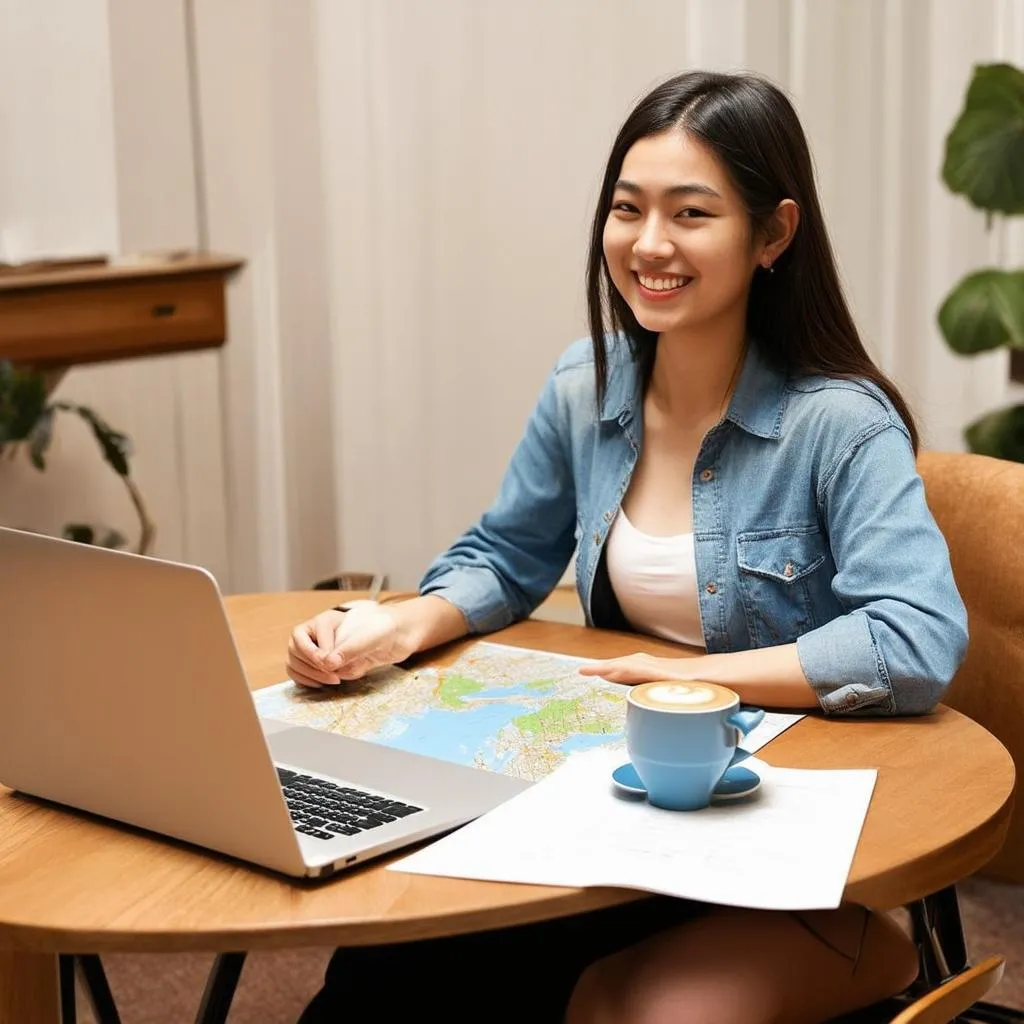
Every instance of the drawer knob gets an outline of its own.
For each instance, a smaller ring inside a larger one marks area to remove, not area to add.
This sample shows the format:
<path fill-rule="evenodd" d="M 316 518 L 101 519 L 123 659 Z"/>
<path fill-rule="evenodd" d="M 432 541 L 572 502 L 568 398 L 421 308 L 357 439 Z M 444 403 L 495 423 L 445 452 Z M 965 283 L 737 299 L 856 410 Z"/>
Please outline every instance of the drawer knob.
<path fill-rule="evenodd" d="M 169 303 L 158 304 L 153 307 L 152 312 L 153 317 L 158 318 L 169 317 L 174 315 L 177 309 L 176 304 Z"/>

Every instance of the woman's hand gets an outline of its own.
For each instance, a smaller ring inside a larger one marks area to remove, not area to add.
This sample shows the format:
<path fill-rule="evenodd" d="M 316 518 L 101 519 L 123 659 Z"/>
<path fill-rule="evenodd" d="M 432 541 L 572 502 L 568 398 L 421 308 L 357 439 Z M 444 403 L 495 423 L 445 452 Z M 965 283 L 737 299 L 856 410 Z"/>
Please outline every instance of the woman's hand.
<path fill-rule="evenodd" d="M 329 610 L 298 626 L 293 630 L 288 649 L 286 666 L 289 677 L 298 684 L 314 687 L 338 684 L 342 681 L 359 679 L 375 668 L 392 665 L 414 654 L 418 645 L 392 610 L 373 601 L 353 601 L 348 612 Z"/>
<path fill-rule="evenodd" d="M 662 658 L 642 653 L 632 655 L 589 663 L 581 667 L 579 671 L 582 675 L 598 676 L 608 681 L 633 685 L 645 682 L 665 680 L 686 680 L 703 679 L 698 668 L 704 659 L 700 657 L 681 659 Z"/>

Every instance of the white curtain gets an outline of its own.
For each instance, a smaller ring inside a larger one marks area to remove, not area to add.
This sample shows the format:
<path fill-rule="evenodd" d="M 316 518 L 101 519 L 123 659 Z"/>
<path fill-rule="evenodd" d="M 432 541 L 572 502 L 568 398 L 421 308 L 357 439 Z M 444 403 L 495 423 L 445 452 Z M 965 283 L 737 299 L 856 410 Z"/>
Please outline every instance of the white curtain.
<path fill-rule="evenodd" d="M 791 92 L 810 137 L 827 217 L 858 321 L 877 358 L 906 391 L 932 447 L 959 449 L 962 424 L 1008 397 L 1006 353 L 964 361 L 949 353 L 934 327 L 937 306 L 961 274 L 992 259 L 1021 259 L 1021 231 L 986 234 L 982 216 L 946 191 L 939 177 L 944 139 L 960 107 L 973 63 L 1024 56 L 1024 9 L 1018 0 L 649 0 L 641 5 L 612 0 L 477 2 L 470 0 L 321 0 L 316 9 L 330 269 L 336 390 L 340 398 L 336 432 L 341 561 L 379 564 L 404 584 L 412 583 L 425 562 L 487 506 L 544 375 L 564 344 L 584 333 L 582 272 L 588 220 L 607 149 L 628 107 L 657 80 L 687 67 L 759 69 Z"/>

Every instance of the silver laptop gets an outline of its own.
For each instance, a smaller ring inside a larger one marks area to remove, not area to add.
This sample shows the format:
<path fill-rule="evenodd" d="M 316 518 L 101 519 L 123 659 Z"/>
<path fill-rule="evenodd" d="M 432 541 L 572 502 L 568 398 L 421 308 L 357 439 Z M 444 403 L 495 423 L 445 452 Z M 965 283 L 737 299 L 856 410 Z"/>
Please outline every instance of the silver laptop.
<path fill-rule="evenodd" d="M 258 718 L 215 579 L 203 569 L 0 527 L 0 785 L 204 847 L 296 877 L 321 877 L 468 822 L 526 788 L 526 782 L 351 738 Z"/>

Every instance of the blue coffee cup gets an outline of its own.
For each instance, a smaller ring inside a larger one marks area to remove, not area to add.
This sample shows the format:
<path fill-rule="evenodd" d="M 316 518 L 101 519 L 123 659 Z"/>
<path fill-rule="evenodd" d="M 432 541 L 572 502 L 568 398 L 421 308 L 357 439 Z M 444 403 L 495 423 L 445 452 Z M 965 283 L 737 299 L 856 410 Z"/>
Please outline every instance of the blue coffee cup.
<path fill-rule="evenodd" d="M 695 810 L 707 807 L 716 788 L 729 766 L 747 755 L 743 752 L 737 753 L 738 742 L 765 718 L 761 709 L 740 709 L 738 695 L 726 687 L 700 681 L 684 682 L 664 681 L 640 684 L 631 688 L 627 696 L 626 735 L 627 748 L 632 765 L 647 791 L 647 799 L 653 805 L 670 810 Z"/>

